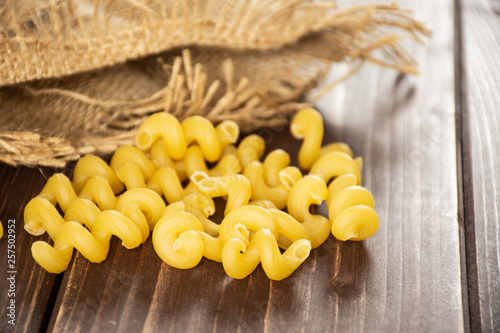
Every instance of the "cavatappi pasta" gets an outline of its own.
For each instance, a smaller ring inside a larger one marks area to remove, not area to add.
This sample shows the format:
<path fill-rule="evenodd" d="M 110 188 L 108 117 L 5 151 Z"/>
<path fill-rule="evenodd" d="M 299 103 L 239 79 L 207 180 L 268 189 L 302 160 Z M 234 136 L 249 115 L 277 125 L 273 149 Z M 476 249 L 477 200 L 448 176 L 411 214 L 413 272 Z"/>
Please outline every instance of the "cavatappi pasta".
<path fill-rule="evenodd" d="M 170 266 L 182 269 L 195 267 L 204 258 L 220 262 L 228 275 L 238 279 L 245 278 L 260 265 L 270 279 L 281 280 L 288 277 L 307 259 L 311 250 L 321 245 L 331 233 L 339 240 L 362 240 L 374 235 L 379 225 L 372 194 L 361 185 L 362 158 L 353 158 L 353 151 L 344 143 L 335 142 L 323 146 L 323 122 L 320 112 L 308 107 L 295 115 L 289 128 L 294 137 L 303 141 L 298 154 L 299 167 L 291 166 L 290 154 L 279 148 L 264 155 L 266 146 L 263 138 L 255 134 L 246 136 L 238 143 L 240 133 L 238 124 L 228 119 L 215 126 L 202 116 L 191 116 L 180 122 L 172 115 L 165 113 L 152 114 L 137 130 L 135 146 L 121 146 L 112 156 L 109 164 L 93 154 L 82 157 L 75 166 L 71 180 L 65 174 L 53 174 L 36 198 L 27 203 L 24 211 L 25 229 L 29 234 L 42 235 L 46 230 L 52 242 L 37 241 L 32 246 L 32 254 L 37 263 L 50 272 L 59 273 L 67 269 L 75 248 L 91 262 L 101 262 L 107 257 L 110 239 L 113 235 L 121 239 L 124 248 L 135 248 L 147 240 L 151 231 L 154 249 L 160 258 Z M 225 201 L 224 216 L 220 224 L 211 219 L 216 209 L 214 198 Z M 325 201 L 329 217 L 315 213 L 314 207 Z"/>

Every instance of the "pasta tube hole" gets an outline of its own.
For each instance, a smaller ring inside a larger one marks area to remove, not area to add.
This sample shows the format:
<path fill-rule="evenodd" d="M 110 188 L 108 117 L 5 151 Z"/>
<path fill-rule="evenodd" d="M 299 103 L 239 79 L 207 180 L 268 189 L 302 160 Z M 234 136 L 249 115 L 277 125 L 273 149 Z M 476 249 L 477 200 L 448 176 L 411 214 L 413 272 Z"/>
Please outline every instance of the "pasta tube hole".
<path fill-rule="evenodd" d="M 293 254 L 298 260 L 303 261 L 309 256 L 311 249 L 311 244 L 309 241 L 305 240 L 304 241 L 304 242 L 297 245 L 294 249 Z"/>
<path fill-rule="evenodd" d="M 137 145 L 140 147 L 146 147 L 150 146 L 151 142 L 151 137 L 148 133 L 144 132 L 140 133 L 138 133 L 137 138 Z"/>

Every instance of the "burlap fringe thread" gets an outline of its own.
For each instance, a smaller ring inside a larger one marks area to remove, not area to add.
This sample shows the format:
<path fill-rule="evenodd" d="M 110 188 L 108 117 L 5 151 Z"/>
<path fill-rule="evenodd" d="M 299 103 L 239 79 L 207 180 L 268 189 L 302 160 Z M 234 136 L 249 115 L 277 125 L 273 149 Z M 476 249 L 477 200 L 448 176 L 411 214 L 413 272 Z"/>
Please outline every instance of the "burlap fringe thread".
<path fill-rule="evenodd" d="M 164 1 L 149 1 L 147 6 L 136 1 L 94 1 L 94 14 L 90 19 L 75 14 L 78 7 L 74 0 L 59 3 L 37 1 L 42 18 L 34 18 L 26 4 L 32 1 L 23 0 L 15 4 L 10 0 L 0 11 L 0 24 L 6 18 L 11 30 L 0 29 L 0 39 L 7 47 L 0 61 L 1 85 L 8 85 L 0 89 L 0 161 L 13 165 L 64 167 L 66 163 L 88 153 L 110 154 L 121 144 L 132 144 L 136 128 L 150 114 L 163 110 L 176 115 L 180 119 L 200 113 L 216 123 L 224 119 L 234 119 L 247 132 L 261 127 L 284 125 L 297 110 L 305 106 L 303 99 L 327 72 L 332 61 L 369 61 L 408 72 L 415 72 L 415 63 L 398 44 L 402 36 L 388 30 L 396 28 L 417 40 L 429 32 L 395 5 L 368 5 L 333 11 L 333 1 L 315 3 L 307 1 L 224 1 L 176 0 L 167 8 Z M 99 25 L 97 20 L 105 11 L 127 19 L 128 29 L 118 29 L 116 21 L 104 20 L 105 25 Z M 373 55 L 376 50 L 385 51 L 384 59 Z M 121 64 L 125 60 L 147 55 L 151 56 Z M 187 44 L 197 44 L 187 49 L 175 48 Z M 25 26 L 19 25 L 20 17 L 24 18 Z M 160 50 L 163 54 L 149 55 Z M 49 6 L 40 11 L 42 5 Z"/>

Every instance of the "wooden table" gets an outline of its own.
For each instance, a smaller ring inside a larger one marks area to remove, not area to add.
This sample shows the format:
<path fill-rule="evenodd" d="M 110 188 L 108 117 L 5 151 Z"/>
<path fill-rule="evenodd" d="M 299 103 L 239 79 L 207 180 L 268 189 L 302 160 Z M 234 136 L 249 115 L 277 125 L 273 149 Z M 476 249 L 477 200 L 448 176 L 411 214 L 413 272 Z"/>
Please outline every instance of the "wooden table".
<path fill-rule="evenodd" d="M 289 278 L 279 282 L 269 280 L 260 267 L 246 279 L 234 280 L 226 276 L 221 265 L 205 259 L 193 270 L 178 270 L 165 265 L 155 253 L 150 240 L 135 250 L 126 250 L 113 238 L 108 259 L 100 264 L 91 264 L 76 252 L 68 270 L 60 275 L 48 274 L 35 263 L 29 249 L 35 240 L 48 240 L 48 236 L 34 237 L 23 231 L 23 211 L 25 204 L 41 190 L 46 178 L 56 170 L 0 166 L 0 215 L 5 231 L 15 221 L 16 264 L 12 269 L 7 264 L 7 237 L 1 239 L 0 296 L 0 332 L 68 331 L 73 332 L 135 332 L 139 331 L 200 332 L 210 331 L 269 332 L 396 332 L 499 332 L 500 326 L 500 114 L 500 2 L 492 0 L 404 0 L 400 5 L 414 9 L 414 17 L 427 22 L 434 36 L 423 45 L 411 43 L 404 44 L 419 63 L 422 74 L 418 76 L 405 75 L 373 65 L 365 65 L 359 74 L 340 85 L 317 105 L 325 117 L 326 142 L 343 141 L 351 145 L 356 155 L 364 157 L 363 184 L 373 192 L 381 222 L 380 229 L 374 237 L 362 242 L 340 242 L 331 237 Z M 268 129 L 269 149 L 282 146 L 294 154 L 299 146 L 286 132 Z M 15 299 L 15 326 L 8 324 L 10 299 Z M 14 298 L 7 292 L 12 285 L 16 288 Z M 353 1 L 337 1 L 341 7 Z"/>

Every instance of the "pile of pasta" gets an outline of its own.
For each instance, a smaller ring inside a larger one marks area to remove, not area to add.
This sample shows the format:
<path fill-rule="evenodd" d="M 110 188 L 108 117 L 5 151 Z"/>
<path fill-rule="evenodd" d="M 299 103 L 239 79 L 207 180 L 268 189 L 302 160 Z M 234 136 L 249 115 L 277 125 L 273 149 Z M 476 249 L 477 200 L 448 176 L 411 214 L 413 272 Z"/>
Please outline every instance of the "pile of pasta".
<path fill-rule="evenodd" d="M 32 254 L 36 262 L 49 272 L 60 273 L 67 269 L 75 248 L 92 263 L 99 263 L 107 258 L 111 236 L 117 236 L 128 250 L 143 244 L 152 230 L 152 243 L 157 254 L 168 265 L 181 269 L 193 268 L 204 257 L 221 263 L 229 276 L 238 279 L 246 278 L 260 264 L 270 279 L 281 280 L 291 275 L 310 254 L 311 249 L 318 247 L 332 234 L 339 240 L 363 240 L 374 234 L 380 225 L 369 190 L 361 187 L 361 158 L 353 159 L 351 148 L 339 142 L 323 146 L 323 120 L 319 112 L 310 107 L 297 112 L 291 123 L 290 130 L 293 136 L 302 141 L 298 156 L 299 166 L 290 166 L 290 155 L 282 149 L 273 150 L 264 157 L 265 140 L 254 133 L 239 140 L 240 132 L 237 124 L 228 119 L 215 126 L 202 116 L 191 116 L 180 122 L 173 116 L 164 112 L 153 114 L 138 129 L 135 146 L 121 146 L 114 154 L 109 163 L 94 155 L 86 155 L 77 162 L 71 180 L 61 172 L 50 177 L 41 192 L 26 205 L 24 213 L 25 230 L 34 236 L 48 233 L 53 243 L 38 240 L 32 244 Z M 220 224 L 210 220 L 216 209 L 214 198 L 225 199 L 224 216 Z M 328 217 L 316 214 L 311 206 L 320 205 L 324 200 L 328 208 Z"/>

